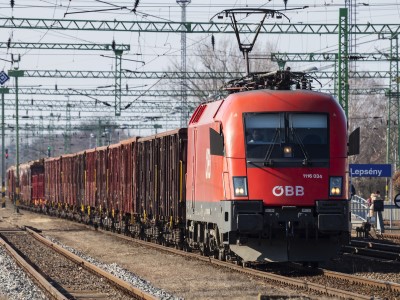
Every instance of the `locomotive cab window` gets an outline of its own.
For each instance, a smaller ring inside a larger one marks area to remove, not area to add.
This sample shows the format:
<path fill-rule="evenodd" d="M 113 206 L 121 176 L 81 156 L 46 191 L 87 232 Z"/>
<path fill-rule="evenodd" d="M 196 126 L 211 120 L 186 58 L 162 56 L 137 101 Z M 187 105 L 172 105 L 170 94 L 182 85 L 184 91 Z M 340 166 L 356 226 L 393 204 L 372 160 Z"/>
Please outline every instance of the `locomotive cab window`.
<path fill-rule="evenodd" d="M 327 166 L 329 155 L 328 114 L 302 113 L 246 113 L 244 116 L 246 143 L 246 155 L 249 162 L 261 162 L 265 165 L 272 165 L 292 166 L 300 164 L 304 165 Z"/>

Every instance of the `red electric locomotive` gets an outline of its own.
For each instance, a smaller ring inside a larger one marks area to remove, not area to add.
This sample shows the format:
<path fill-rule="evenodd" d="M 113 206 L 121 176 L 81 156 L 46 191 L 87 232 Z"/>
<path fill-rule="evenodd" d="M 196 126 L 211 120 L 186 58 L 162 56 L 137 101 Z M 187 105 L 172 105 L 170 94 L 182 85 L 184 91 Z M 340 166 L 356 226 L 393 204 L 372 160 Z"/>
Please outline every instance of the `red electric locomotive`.
<path fill-rule="evenodd" d="M 226 99 L 203 104 L 197 108 L 190 121 L 188 131 L 188 146 L 186 200 L 186 212 L 188 235 L 187 239 L 190 247 L 198 247 L 205 253 L 217 253 L 222 260 L 233 252 L 243 261 L 290 261 L 313 262 L 325 260 L 333 256 L 342 244 L 349 240 L 350 220 L 346 173 L 347 163 L 347 128 L 345 115 L 337 101 L 330 95 L 301 89 L 290 90 L 290 78 L 286 90 L 273 90 L 261 89 L 230 94 Z M 232 85 L 234 89 L 243 90 L 243 87 Z M 268 80 L 262 80 L 263 85 L 269 85 Z"/>
<path fill-rule="evenodd" d="M 231 258 L 241 262 L 256 261 L 295 261 L 315 263 L 331 258 L 349 238 L 350 220 L 346 173 L 347 161 L 347 132 L 344 112 L 336 100 L 329 95 L 310 91 L 310 78 L 305 74 L 285 71 L 263 74 L 252 74 L 243 79 L 231 82 L 225 89 L 235 92 L 225 98 L 201 104 L 193 114 L 188 127 L 147 137 L 135 138 L 120 143 L 47 160 L 39 171 L 44 172 L 47 206 L 39 208 L 48 213 L 68 217 L 141 238 L 186 249 L 198 249 L 205 255 L 212 255 L 224 260 Z M 25 205 L 38 206 L 26 193 L 22 199 Z M 31 180 L 21 180 L 22 191 L 30 191 Z M 9 189 L 13 191 L 13 169 L 9 169 Z"/>

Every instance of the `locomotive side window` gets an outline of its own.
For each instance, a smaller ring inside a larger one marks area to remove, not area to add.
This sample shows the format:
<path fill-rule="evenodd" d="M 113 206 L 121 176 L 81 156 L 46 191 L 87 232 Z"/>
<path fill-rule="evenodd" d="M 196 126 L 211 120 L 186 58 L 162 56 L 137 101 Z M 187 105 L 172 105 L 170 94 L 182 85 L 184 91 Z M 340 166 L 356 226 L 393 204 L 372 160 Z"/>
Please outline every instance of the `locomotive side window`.
<path fill-rule="evenodd" d="M 302 164 L 302 165 L 327 166 L 329 155 L 328 118 L 328 114 L 300 113 L 245 113 L 244 117 L 246 141 L 246 154 L 249 162 L 259 162 L 269 166 L 277 165 L 288 166 Z"/>

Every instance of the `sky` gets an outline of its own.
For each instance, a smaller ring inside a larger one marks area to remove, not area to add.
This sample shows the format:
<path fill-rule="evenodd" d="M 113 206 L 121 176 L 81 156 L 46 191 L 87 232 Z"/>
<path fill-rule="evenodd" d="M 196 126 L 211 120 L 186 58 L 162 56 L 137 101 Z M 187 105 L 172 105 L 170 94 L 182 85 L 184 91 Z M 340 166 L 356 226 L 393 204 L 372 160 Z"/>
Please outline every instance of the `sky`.
<path fill-rule="evenodd" d="M 180 33 L 161 33 L 131 32 L 23 29 L 0 28 L 1 42 L 59 43 L 110 44 L 113 40 L 118 44 L 129 44 L 130 50 L 123 53 L 122 69 L 141 72 L 154 72 L 167 71 L 174 63 L 181 60 Z M 99 20 L 180 22 L 182 8 L 174 1 L 167 0 L 151 1 L 55 0 L 15 0 L 13 9 L 9 0 L 0 0 L 0 18 L 31 18 L 65 20 Z M 37 117 L 41 116 L 44 123 L 53 117 L 53 123 L 65 124 L 67 113 L 66 102 L 76 105 L 71 109 L 72 125 L 92 116 L 101 120 L 112 119 L 122 124 L 144 124 L 144 122 L 159 122 L 163 129 L 172 129 L 179 125 L 179 117 L 170 113 L 175 99 L 144 96 L 122 98 L 122 106 L 135 102 L 131 108 L 122 112 L 121 118 L 113 119 L 112 111 L 96 113 L 84 110 L 86 105 L 98 100 L 86 96 L 20 95 L 21 101 L 31 101 L 32 105 L 21 106 L 19 114 L 27 117 L 20 122 L 37 123 Z M 261 8 L 281 10 L 290 20 L 265 20 L 269 22 L 300 24 L 338 24 L 339 8 L 346 6 L 344 0 L 310 1 L 288 0 L 286 8 L 282 0 L 261 1 L 257 0 L 242 1 L 224 0 L 192 1 L 186 7 L 186 22 L 230 22 L 226 17 L 222 20 L 213 17 L 224 9 L 239 8 Z M 1 48 L 0 53 L 0 69 L 6 72 L 16 67 L 22 70 L 48 70 L 113 71 L 115 67 L 113 51 L 45 50 L 9 49 Z M 280 52 L 338 52 L 338 37 L 334 35 L 309 35 L 261 34 L 256 43 L 262 44 L 269 43 Z M 378 0 L 348 1 L 352 3 L 351 10 L 352 22 L 358 24 L 396 24 L 400 18 L 400 1 Z M 114 78 L 100 79 L 24 78 L 19 79 L 19 87 L 37 87 L 49 89 L 96 89 L 113 90 Z M 374 35 L 355 36 L 356 52 L 386 52 L 390 44 L 388 40 Z M 141 91 L 164 89 L 163 80 L 130 79 L 122 81 L 122 87 Z M 195 50 L 202 44 L 211 44 L 211 34 L 187 33 L 187 52 L 188 60 L 193 61 Z M 324 63 L 298 63 L 291 66 L 298 71 L 313 67 L 321 69 L 332 67 Z M 363 70 L 389 70 L 389 63 L 373 64 L 360 64 L 356 68 Z M 215 34 L 214 38 L 218 41 L 226 39 L 236 42 L 234 34 Z M 145 113 L 139 108 L 148 105 L 156 105 L 160 111 Z M 114 97 L 101 97 L 98 105 L 102 106 L 102 102 L 113 103 Z M 12 55 L 22 58 L 18 64 L 9 63 Z M 154 133 L 156 129 L 133 132 L 139 135 Z M 250 16 L 240 20 L 244 22 L 259 22 Z M 13 105 L 7 105 L 6 110 L 8 115 L 13 114 Z M 5 86 L 14 87 L 16 81 L 10 80 Z M 160 115 L 162 119 L 146 119 L 145 116 L 156 117 Z M 10 101 L 14 99 L 15 95 L 7 95 L 6 99 Z M 10 119 L 5 122 L 11 125 L 16 121 Z"/>

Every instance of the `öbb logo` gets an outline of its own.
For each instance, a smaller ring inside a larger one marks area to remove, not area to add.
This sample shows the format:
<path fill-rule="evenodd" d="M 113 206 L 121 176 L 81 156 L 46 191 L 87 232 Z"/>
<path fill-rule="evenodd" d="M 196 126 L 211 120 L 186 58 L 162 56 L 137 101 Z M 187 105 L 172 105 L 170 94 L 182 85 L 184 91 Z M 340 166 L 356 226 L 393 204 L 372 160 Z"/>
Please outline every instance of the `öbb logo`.
<path fill-rule="evenodd" d="M 283 196 L 304 196 L 304 187 L 302 186 L 275 186 L 272 190 L 273 195 L 278 197 Z"/>

